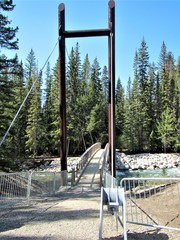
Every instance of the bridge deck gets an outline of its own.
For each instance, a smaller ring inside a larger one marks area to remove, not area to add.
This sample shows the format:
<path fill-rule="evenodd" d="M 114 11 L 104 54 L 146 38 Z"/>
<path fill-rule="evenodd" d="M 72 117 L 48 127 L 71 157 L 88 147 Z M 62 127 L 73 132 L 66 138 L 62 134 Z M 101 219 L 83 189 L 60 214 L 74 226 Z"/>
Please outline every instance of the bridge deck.
<path fill-rule="evenodd" d="M 99 150 L 93 157 L 90 162 L 86 169 L 85 170 L 79 182 L 77 187 L 79 188 L 86 189 L 86 190 L 89 189 L 89 190 L 98 189 L 100 188 L 100 183 L 99 166 L 99 161 L 103 150 Z"/>

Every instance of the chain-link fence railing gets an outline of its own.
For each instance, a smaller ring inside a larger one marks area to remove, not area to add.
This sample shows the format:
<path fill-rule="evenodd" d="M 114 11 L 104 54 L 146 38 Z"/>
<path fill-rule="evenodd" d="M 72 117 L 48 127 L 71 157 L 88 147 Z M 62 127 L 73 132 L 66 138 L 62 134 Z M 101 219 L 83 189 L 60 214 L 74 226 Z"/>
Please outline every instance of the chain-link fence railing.
<path fill-rule="evenodd" d="M 29 172 L 8 173 L 4 173 L 0 174 L 0 199 L 1 203 L 9 201 L 24 200 L 30 200 L 31 197 L 50 195 L 53 195 L 60 191 L 63 186 L 67 186 L 67 171 L 55 172 L 37 172 L 27 171 Z"/>

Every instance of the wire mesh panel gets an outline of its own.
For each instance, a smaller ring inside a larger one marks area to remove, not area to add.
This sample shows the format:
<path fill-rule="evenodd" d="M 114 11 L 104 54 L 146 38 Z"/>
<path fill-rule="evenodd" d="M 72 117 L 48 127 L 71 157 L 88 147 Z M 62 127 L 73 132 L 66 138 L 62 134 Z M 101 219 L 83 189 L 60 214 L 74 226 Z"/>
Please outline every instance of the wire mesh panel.
<path fill-rule="evenodd" d="M 125 190 L 127 222 L 137 224 L 165 228 L 174 229 L 180 231 L 180 178 L 123 178 L 120 184 Z"/>
<path fill-rule="evenodd" d="M 31 182 L 30 195 L 31 197 L 36 196 L 48 195 L 52 195 L 59 191 L 61 188 L 61 187 L 66 185 L 67 179 L 67 172 L 65 171 L 61 171 L 63 172 L 33 172 L 31 178 Z"/>
<path fill-rule="evenodd" d="M 105 172 L 104 170 L 104 184 L 103 182 L 104 187 L 108 188 L 113 187 L 117 187 L 118 185 L 116 178 L 114 178 L 109 172 Z"/>
<path fill-rule="evenodd" d="M 0 202 L 1 206 L 2 206 L 10 201 L 20 200 L 29 200 L 30 198 L 31 197 L 48 195 L 52 195 L 58 192 L 63 186 L 67 186 L 67 171 L 55 172 L 34 172 L 28 171 L 30 172 L 22 172 L 14 173 L 0 174 Z"/>
<path fill-rule="evenodd" d="M 0 200 L 11 199 L 19 199 L 26 198 L 27 196 L 27 189 L 29 174 L 28 172 L 22 172 L 20 173 L 16 173 L 0 174 Z"/>

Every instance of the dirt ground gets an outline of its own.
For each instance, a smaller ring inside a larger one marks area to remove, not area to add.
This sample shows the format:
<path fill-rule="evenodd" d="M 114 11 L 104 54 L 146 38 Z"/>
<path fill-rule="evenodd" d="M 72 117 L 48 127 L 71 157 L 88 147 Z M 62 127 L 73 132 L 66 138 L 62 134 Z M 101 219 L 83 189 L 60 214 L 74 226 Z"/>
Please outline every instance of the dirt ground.
<path fill-rule="evenodd" d="M 144 199 L 137 199 L 136 201 L 139 206 L 147 213 L 151 216 L 152 220 L 153 218 L 156 223 L 156 219 L 158 219 L 158 224 L 170 227 L 180 228 L 180 192 L 178 192 L 178 185 L 168 187 L 165 191 L 162 191 L 148 198 Z"/>
<path fill-rule="evenodd" d="M 165 226 L 171 228 L 180 228 L 180 184 L 176 184 L 166 188 L 166 189 L 159 192 L 146 198 L 138 198 L 134 201 L 134 205 L 136 205 L 134 214 L 134 220 L 132 215 L 130 221 L 137 221 L 141 222 L 141 220 L 150 224 L 157 224 L 161 226 Z M 169 239 L 176 240 L 174 239 L 180 240 L 180 231 L 173 230 L 159 229 L 144 227 L 138 225 L 130 224 L 128 227 L 130 231 L 128 235 L 128 239 L 145 239 L 164 240 Z M 127 205 L 127 210 L 132 213 L 134 210 L 132 210 L 132 204 L 129 210 Z M 138 215 L 137 220 L 136 215 Z"/>
<path fill-rule="evenodd" d="M 24 240 L 78 240 L 95 240 L 99 239 L 99 230 L 100 190 L 90 191 L 86 189 L 78 189 L 75 190 L 71 190 L 54 198 L 38 199 L 31 201 L 30 204 L 25 203 L 21 203 L 1 209 L 0 216 L 0 239 L 5 240 L 9 239 Z M 137 199 L 137 204 L 143 211 L 148 213 L 153 219 L 160 218 L 164 224 L 180 227 L 180 203 L 175 201 L 175 210 L 168 220 L 171 224 L 163 222 L 164 220 L 164 213 L 168 207 L 165 201 L 168 197 L 171 201 L 171 196 L 164 192 L 163 193 L 151 196 L 148 201 L 145 199 Z M 128 236 L 128 240 L 180 240 L 180 232 L 176 231 L 162 229 L 158 229 L 132 224 L 127 224 Z M 116 229 L 116 223 L 113 216 L 107 212 L 106 207 L 104 207 L 105 210 L 103 222 L 103 231 L 102 240 L 110 240 L 123 239 L 122 232 L 122 228 L 119 224 L 118 229 Z M 179 195 L 177 192 L 173 196 L 174 198 Z M 159 201 L 159 199 L 164 199 L 164 201 Z"/>

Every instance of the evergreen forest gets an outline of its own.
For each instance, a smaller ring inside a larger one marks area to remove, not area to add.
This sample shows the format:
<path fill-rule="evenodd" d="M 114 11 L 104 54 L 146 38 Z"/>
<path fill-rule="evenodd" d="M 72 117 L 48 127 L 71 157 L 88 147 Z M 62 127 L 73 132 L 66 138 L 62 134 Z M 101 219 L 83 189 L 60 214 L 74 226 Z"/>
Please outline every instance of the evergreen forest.
<path fill-rule="evenodd" d="M 3 49 L 13 50 L 18 48 L 18 40 L 15 36 L 19 28 L 11 28 L 9 19 L 3 14 L 7 11 L 12 11 L 14 8 L 12 1 L 0 2 L 0 123 L 0 165 L 2 169 L 20 169 L 23 161 L 28 158 L 34 158 L 38 156 L 58 156 L 60 144 L 60 128 L 58 64 L 58 59 L 55 65 L 51 67 L 49 62 L 43 74 L 38 68 L 35 52 L 31 48 L 24 64 L 20 62 L 17 55 L 11 60 L 3 53 Z M 151 152 L 180 152 L 180 58 L 174 59 L 173 53 L 167 50 L 164 40 L 159 52 L 159 60 L 157 63 L 149 62 L 149 58 L 148 45 L 143 37 L 140 45 L 134 56 L 134 75 L 127 80 L 127 87 L 123 86 L 119 77 L 116 81 L 115 108 L 116 140 L 116 148 L 130 153 Z M 87 54 L 84 59 L 81 59 L 79 43 L 77 43 L 71 50 L 67 58 L 66 81 L 67 123 L 68 154 L 73 155 L 82 153 L 95 142 L 101 142 L 103 147 L 108 141 L 108 70 L 106 66 L 101 67 L 96 57 L 91 63 Z M 11 127 L 11 123 L 18 112 L 17 118 Z M 10 130 L 6 137 L 5 134 L 10 126 Z M 24 100 L 28 94 L 26 101 Z"/>

